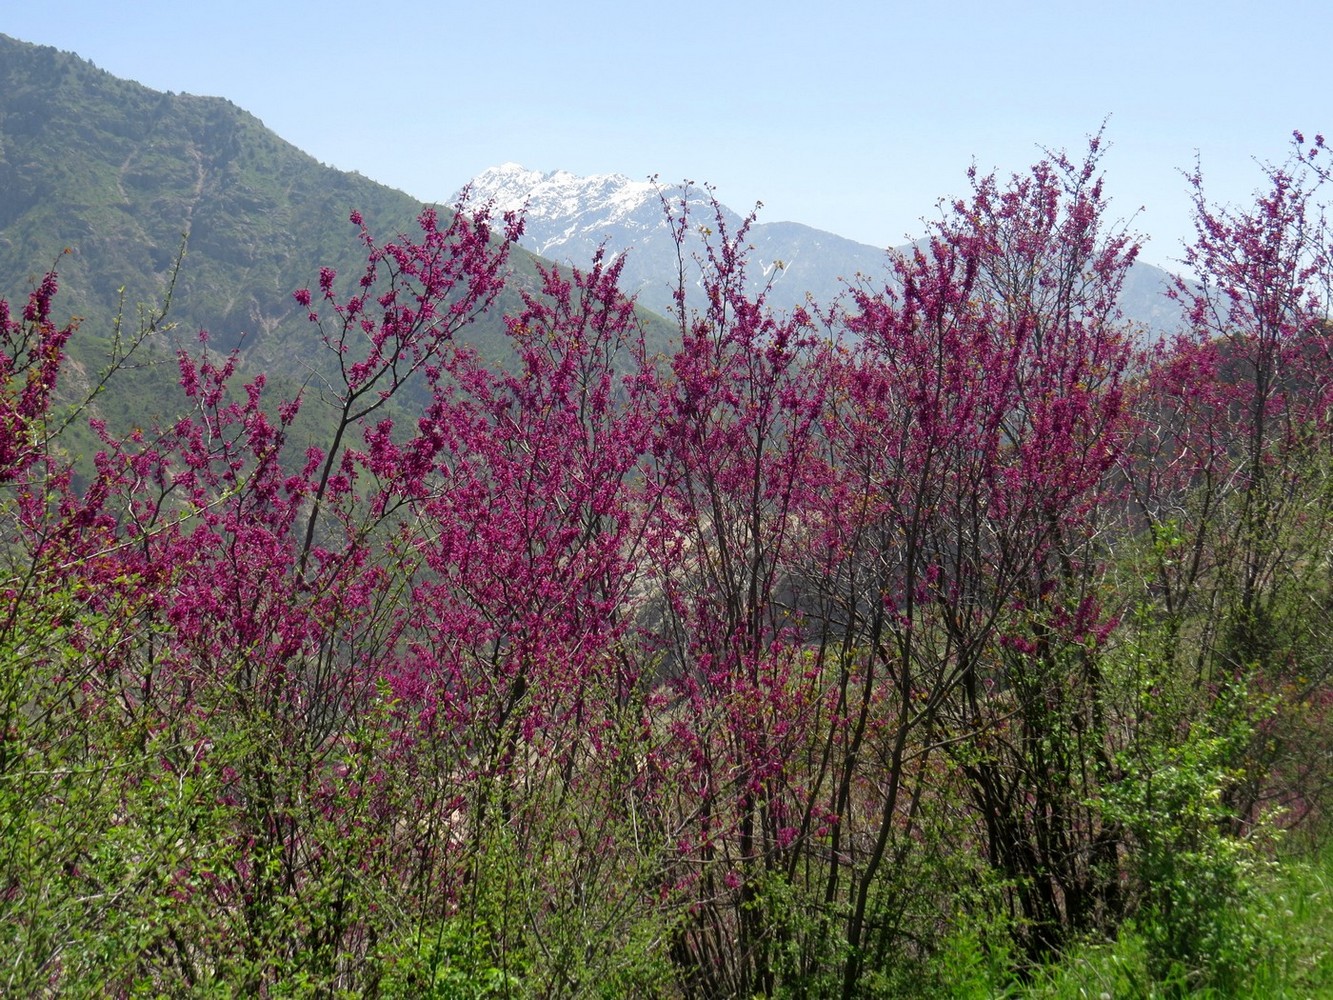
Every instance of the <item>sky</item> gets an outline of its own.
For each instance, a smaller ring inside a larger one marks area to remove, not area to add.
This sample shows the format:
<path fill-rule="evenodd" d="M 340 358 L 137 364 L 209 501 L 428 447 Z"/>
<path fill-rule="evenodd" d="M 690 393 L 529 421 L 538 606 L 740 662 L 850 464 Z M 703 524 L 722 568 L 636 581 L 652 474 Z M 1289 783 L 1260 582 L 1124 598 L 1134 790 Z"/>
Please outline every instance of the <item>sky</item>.
<path fill-rule="evenodd" d="M 760 222 L 797 221 L 876 246 L 900 245 L 938 216 L 940 200 L 966 195 L 968 166 L 1006 175 L 1024 170 L 1050 149 L 1080 154 L 1104 120 L 1110 148 L 1102 160 L 1113 220 L 1147 236 L 1143 258 L 1169 265 L 1192 232 L 1187 172 L 1199 162 L 1211 202 L 1244 206 L 1263 179 L 1262 165 L 1286 160 L 1292 131 L 1333 132 L 1333 99 L 1327 86 L 1327 53 L 1333 38 L 1333 6 L 1325 2 L 1161 0 L 1110 4 L 862 0 L 777 0 L 671 5 L 599 0 L 387 3 L 282 0 L 200 3 L 0 0 L 0 33 L 76 53 L 118 76 L 161 90 L 226 97 L 315 158 L 404 190 L 423 201 L 444 201 L 482 169 L 512 160 L 530 169 L 711 183 L 724 203 L 742 212 L 762 200 Z"/>

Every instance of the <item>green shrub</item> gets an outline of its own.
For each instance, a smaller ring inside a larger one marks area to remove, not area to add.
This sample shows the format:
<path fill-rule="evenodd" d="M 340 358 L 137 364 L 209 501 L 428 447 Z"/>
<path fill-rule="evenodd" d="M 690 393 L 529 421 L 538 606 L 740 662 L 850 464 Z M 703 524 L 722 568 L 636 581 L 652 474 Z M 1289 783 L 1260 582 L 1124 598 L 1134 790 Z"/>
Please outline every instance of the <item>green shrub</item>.
<path fill-rule="evenodd" d="M 1240 836 L 1225 791 L 1239 777 L 1232 764 L 1250 734 L 1248 724 L 1235 720 L 1218 735 L 1202 724 L 1195 724 L 1178 744 L 1139 745 L 1133 754 L 1121 754 L 1118 763 L 1122 778 L 1105 791 L 1103 806 L 1109 820 L 1121 825 L 1126 833 L 1127 866 L 1138 906 L 1128 932 L 1142 944 L 1149 980 L 1183 994 L 1206 986 L 1233 991 L 1244 983 L 1257 957 L 1273 948 L 1272 934 L 1266 929 L 1258 889 L 1269 866 L 1258 847 L 1260 828 Z"/>

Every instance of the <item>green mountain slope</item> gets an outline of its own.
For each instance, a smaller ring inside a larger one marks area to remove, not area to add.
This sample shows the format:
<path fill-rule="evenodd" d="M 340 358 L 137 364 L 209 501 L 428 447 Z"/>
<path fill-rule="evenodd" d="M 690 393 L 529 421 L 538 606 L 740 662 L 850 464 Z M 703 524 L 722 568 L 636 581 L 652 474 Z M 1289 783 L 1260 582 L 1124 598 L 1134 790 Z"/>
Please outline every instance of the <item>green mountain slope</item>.
<path fill-rule="evenodd" d="M 159 401 L 179 398 L 166 390 L 175 377 L 174 346 L 194 344 L 200 328 L 209 331 L 210 345 L 225 352 L 240 347 L 243 372 L 264 371 L 279 392 L 290 391 L 323 361 L 321 347 L 292 290 L 315 285 L 321 265 L 358 276 L 365 260 L 349 215 L 355 208 L 378 239 L 417 231 L 418 200 L 357 174 L 326 167 L 264 127 L 258 119 L 222 98 L 163 93 L 111 75 L 78 56 L 0 36 L 0 296 L 21 301 L 36 279 L 55 263 L 61 276 L 60 313 L 84 317 L 79 334 L 71 343 L 72 367 L 86 382 L 104 365 L 114 322 L 123 301 L 127 328 L 138 328 L 137 305 L 158 302 L 167 290 L 183 238 L 188 246 L 176 280 L 169 318 L 175 329 L 158 337 L 97 405 L 117 428 L 171 416 L 157 411 Z M 519 307 L 519 289 L 535 287 L 534 258 L 516 249 L 509 260 L 516 277 L 493 313 L 468 331 L 468 339 L 487 357 L 505 358 L 502 313 Z M 662 321 L 649 320 L 656 340 L 667 336 Z"/>
<path fill-rule="evenodd" d="M 219 347 L 228 350 L 246 336 L 257 361 L 276 360 L 275 345 L 304 325 L 304 313 L 291 299 L 291 290 L 311 283 L 320 265 L 354 268 L 359 255 L 348 212 L 359 208 L 374 233 L 409 231 L 421 205 L 406 195 L 359 176 L 327 168 L 264 128 L 259 120 L 223 99 L 161 93 L 112 76 L 78 57 L 0 36 L 0 272 L 4 294 L 18 294 L 68 247 L 72 251 L 60 264 L 65 305 L 81 312 L 96 329 L 107 329 L 123 286 L 127 302 L 151 301 L 162 294 L 184 234 L 188 234 L 188 252 L 179 276 L 174 318 L 187 331 L 206 327 Z"/>

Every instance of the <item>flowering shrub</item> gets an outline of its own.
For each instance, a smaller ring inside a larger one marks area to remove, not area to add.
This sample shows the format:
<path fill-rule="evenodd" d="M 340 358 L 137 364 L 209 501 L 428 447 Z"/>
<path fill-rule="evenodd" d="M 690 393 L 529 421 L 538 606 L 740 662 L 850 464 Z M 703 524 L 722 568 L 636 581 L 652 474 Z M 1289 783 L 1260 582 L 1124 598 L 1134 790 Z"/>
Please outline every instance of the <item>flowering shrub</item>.
<path fill-rule="evenodd" d="M 703 256 L 688 261 L 685 203 L 663 205 L 681 250 L 677 343 L 663 357 L 647 351 L 634 307 L 618 293 L 621 261 L 597 255 L 587 271 L 549 268 L 506 320 L 513 361 L 504 370 L 483 362 L 463 336 L 508 282 L 506 254 L 519 222 L 425 211 L 418 235 L 379 243 L 354 217 L 368 262 L 352 282 L 326 268 L 294 300 L 308 313 L 320 358 L 295 398 L 275 399 L 261 375 L 239 385 L 237 358 L 204 344 L 177 357 L 183 416 L 122 438 L 95 421 L 103 446 L 80 476 L 59 451 L 64 344 L 75 331 L 52 321 L 57 279 L 47 276 L 18 316 L 0 302 L 0 613 L 3 917 L 16 930 L 2 968 L 10 992 L 854 996 L 906 980 L 887 965 L 924 962 L 948 935 L 955 900 L 973 900 L 980 926 L 1003 928 L 1024 964 L 1144 908 L 1174 906 L 1170 885 L 1201 866 L 1227 883 L 1245 874 L 1226 860 L 1274 795 L 1291 806 L 1316 794 L 1305 779 L 1327 698 L 1319 625 L 1304 609 L 1330 595 L 1319 554 L 1326 541 L 1327 328 L 1311 288 L 1328 273 L 1322 231 L 1306 223 L 1323 147 L 1282 172 L 1253 215 L 1214 213 L 1200 194 L 1193 263 L 1205 281 L 1179 288 L 1190 331 L 1154 352 L 1141 349 L 1114 306 L 1138 249 L 1125 232 L 1106 228 L 1098 136 L 1081 162 L 1054 155 L 1006 183 L 977 175 L 925 243 L 892 263 L 891 282 L 858 286 L 840 304 L 777 315 L 745 294 L 748 220 L 732 232 L 720 212 L 703 229 Z M 1163 831 L 1149 792 L 1166 773 L 1173 789 L 1218 791 L 1175 831 Z M 1226 849 L 1215 865 L 1172 867 L 1171 845 L 1182 838 Z M 328 437 L 308 449 L 293 429 L 302 413 L 318 408 Z M 1207 912 L 1167 927 L 1161 947 L 1177 950 Z M 1277 710 L 1261 713 L 1235 696 L 1248 685 Z"/>

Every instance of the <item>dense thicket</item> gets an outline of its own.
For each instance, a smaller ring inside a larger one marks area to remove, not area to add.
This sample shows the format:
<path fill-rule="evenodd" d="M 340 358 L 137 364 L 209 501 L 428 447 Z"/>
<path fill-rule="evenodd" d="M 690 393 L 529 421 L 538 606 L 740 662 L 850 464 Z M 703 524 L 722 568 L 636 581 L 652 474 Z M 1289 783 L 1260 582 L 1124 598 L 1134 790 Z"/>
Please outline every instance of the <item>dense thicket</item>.
<path fill-rule="evenodd" d="M 1006 183 L 980 176 L 879 288 L 857 287 L 838 305 L 777 316 L 744 292 L 746 230 L 708 219 L 706 258 L 681 261 L 677 346 L 651 355 L 610 262 L 550 273 L 505 320 L 516 363 L 491 367 L 457 337 L 502 292 L 516 221 L 423 213 L 418 236 L 379 243 L 362 229 L 365 271 L 295 292 L 330 372 L 293 399 L 276 399 L 206 346 L 178 356 L 184 418 L 122 437 L 104 429 L 93 476 L 72 476 L 53 402 L 72 328 L 59 326 L 54 273 L 16 314 L 0 303 L 0 686 L 0 914 L 10 929 L 0 969 L 6 993 L 466 996 L 884 996 L 948 992 L 933 956 L 968 934 L 1022 973 L 1076 941 L 1134 921 L 1150 942 L 1149 974 L 1192 986 L 1240 978 L 1259 939 L 1243 914 L 1255 867 L 1273 830 L 1322 819 L 1328 735 L 1331 334 L 1320 293 L 1330 274 L 1318 197 L 1324 145 L 1303 146 L 1245 211 L 1211 208 L 1196 177 L 1198 230 L 1177 339 L 1149 346 L 1116 313 L 1116 296 L 1138 249 L 1129 233 L 1108 228 L 1096 138 L 1080 162 L 1054 155 Z M 329 440 L 305 451 L 287 433 L 303 408 L 319 408 Z M 414 420 L 390 419 L 397 395 L 428 386 Z M 679 244 L 702 221 L 663 203 Z"/>

